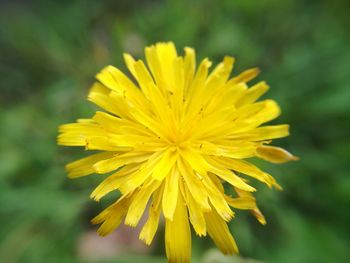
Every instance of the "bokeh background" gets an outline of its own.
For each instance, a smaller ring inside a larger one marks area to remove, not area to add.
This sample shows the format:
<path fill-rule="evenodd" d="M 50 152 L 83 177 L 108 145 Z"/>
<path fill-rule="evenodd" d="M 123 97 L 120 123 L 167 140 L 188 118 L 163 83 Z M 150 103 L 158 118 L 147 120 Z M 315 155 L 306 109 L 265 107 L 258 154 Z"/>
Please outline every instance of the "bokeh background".
<path fill-rule="evenodd" d="M 269 190 L 258 184 L 258 203 L 268 219 L 267 226 L 261 226 L 246 212 L 239 212 L 230 225 L 241 252 L 240 257 L 231 258 L 220 256 L 209 239 L 193 238 L 193 262 L 349 262 L 350 234 L 350 81 L 350 2 L 346 0 L 322 0 L 308 1 L 282 0 L 165 1 L 137 0 L 85 1 L 0 1 L 0 258 L 0 262 L 165 262 L 162 230 L 158 234 L 153 246 L 148 248 L 137 240 L 137 232 L 125 227 L 104 240 L 95 234 L 96 227 L 90 225 L 89 220 L 111 201 L 116 195 L 98 203 L 89 200 L 88 195 L 100 180 L 97 175 L 71 181 L 66 176 L 63 165 L 82 156 L 83 149 L 70 149 L 56 146 L 57 126 L 80 117 L 90 117 L 95 108 L 84 99 L 96 73 L 105 65 L 112 64 L 124 69 L 121 52 L 127 51 L 138 57 L 143 57 L 143 46 L 159 41 L 174 40 L 180 53 L 185 45 L 195 47 L 199 58 L 209 57 L 216 63 L 226 54 L 237 57 L 235 73 L 254 66 L 262 68 L 260 79 L 265 79 L 272 87 L 267 96 L 278 101 L 284 113 L 276 123 L 291 123 L 291 136 L 275 142 L 301 157 L 300 161 L 281 165 L 259 164 L 277 178 L 285 190 L 281 192 Z"/>

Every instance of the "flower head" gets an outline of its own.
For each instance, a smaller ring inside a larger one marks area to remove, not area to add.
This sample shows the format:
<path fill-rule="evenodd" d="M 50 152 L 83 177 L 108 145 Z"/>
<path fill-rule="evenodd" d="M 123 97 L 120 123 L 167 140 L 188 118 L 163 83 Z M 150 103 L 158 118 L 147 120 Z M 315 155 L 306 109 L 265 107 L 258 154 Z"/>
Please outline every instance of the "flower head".
<path fill-rule="evenodd" d="M 264 217 L 258 208 L 252 193 L 256 190 L 249 183 L 248 178 L 252 177 L 271 187 L 280 188 L 273 177 L 244 159 L 256 157 L 275 163 L 279 163 L 297 159 L 293 155 L 280 148 L 268 145 L 272 139 L 288 136 L 288 125 L 260 126 L 280 115 L 280 109 L 275 101 L 271 100 L 256 101 L 269 89 L 265 82 L 258 82 L 249 88 L 247 83 L 258 75 L 259 70 L 255 68 L 247 70 L 237 76 L 230 78 L 235 58 L 227 57 L 209 73 L 211 62 L 204 58 L 196 70 L 195 50 L 185 47 L 185 56 L 179 56 L 172 42 L 146 47 L 145 51 L 147 66 L 140 60 L 135 61 L 129 54 L 124 54 L 126 65 L 133 77 L 133 81 L 115 67 L 109 65 L 96 75 L 98 81 L 91 88 L 88 99 L 106 111 L 99 111 L 90 119 L 78 119 L 76 123 L 62 125 L 59 129 L 58 143 L 67 146 L 83 146 L 87 150 L 95 150 L 100 151 L 66 166 L 70 179 L 97 173 L 101 174 L 112 173 L 92 192 L 91 197 L 97 201 L 112 191 L 119 190 L 122 196 L 92 220 L 93 224 L 101 224 L 97 232 L 103 236 L 109 234 L 123 222 L 127 225 L 136 226 L 148 206 L 148 218 L 142 229 L 139 237 L 147 244 L 151 243 L 157 230 L 160 216 L 165 217 L 165 244 L 167 257 L 170 262 L 189 262 L 191 253 L 191 225 L 197 235 L 204 236 L 208 234 L 223 253 L 228 254 L 237 253 L 238 249 L 226 223 L 234 217 L 234 210 L 244 209 L 250 210 L 260 223 L 265 224 Z"/>

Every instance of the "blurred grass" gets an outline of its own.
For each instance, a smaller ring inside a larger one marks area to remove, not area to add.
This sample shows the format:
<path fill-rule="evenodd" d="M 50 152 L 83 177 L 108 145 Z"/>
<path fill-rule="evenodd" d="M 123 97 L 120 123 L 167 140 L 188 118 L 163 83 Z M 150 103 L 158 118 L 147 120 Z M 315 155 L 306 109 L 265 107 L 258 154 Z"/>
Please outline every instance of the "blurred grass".
<path fill-rule="evenodd" d="M 2 1 L 0 11 L 0 124 L 0 262 L 48 262 L 85 262 L 76 251 L 82 233 L 92 229 L 88 220 L 104 206 L 90 201 L 87 196 L 99 179 L 94 176 L 75 181 L 67 181 L 63 165 L 81 156 L 81 150 L 56 147 L 55 140 L 58 125 L 91 115 L 94 108 L 84 100 L 95 75 L 104 65 L 111 64 L 123 68 L 121 52 L 128 51 L 142 57 L 142 46 L 159 41 L 174 40 L 180 52 L 185 45 L 196 47 L 199 59 L 207 56 L 217 62 L 225 55 L 234 55 L 237 59 L 236 73 L 248 67 L 259 66 L 263 71 L 262 76 L 272 87 L 268 96 L 280 102 L 283 112 L 277 123 L 291 123 L 291 137 L 277 142 L 302 158 L 299 162 L 277 166 L 261 162 L 261 166 L 276 176 L 285 190 L 277 193 L 258 185 L 259 204 L 267 217 L 268 225 L 263 228 L 244 212 L 239 213 L 230 225 L 240 248 L 242 256 L 268 262 L 348 262 L 348 249 L 350 245 L 350 179 L 349 175 L 350 147 L 350 89 L 349 85 L 350 67 L 349 1 L 294 1 L 290 0 L 232 1 L 132 1 Z M 195 262 L 200 262 L 208 249 L 213 246 L 209 239 L 194 238 L 193 255 Z M 151 255 L 141 256 L 142 262 L 164 262 L 162 236 L 159 234 L 158 243 Z M 107 262 L 136 262 L 135 257 L 124 256 Z"/>

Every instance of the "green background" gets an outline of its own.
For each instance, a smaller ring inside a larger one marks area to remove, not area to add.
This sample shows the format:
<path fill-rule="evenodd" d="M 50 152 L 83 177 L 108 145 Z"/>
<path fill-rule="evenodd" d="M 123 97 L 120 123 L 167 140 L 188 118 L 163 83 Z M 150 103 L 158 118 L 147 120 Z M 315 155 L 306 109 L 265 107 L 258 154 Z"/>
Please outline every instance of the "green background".
<path fill-rule="evenodd" d="M 83 150 L 56 146 L 57 126 L 82 117 L 91 117 L 95 108 L 85 100 L 88 89 L 94 80 L 93 76 L 105 65 L 112 64 L 123 69 L 122 52 L 128 51 L 137 57 L 143 57 L 143 46 L 160 41 L 174 40 L 180 53 L 185 45 L 195 47 L 199 60 L 207 56 L 217 63 L 225 55 L 235 56 L 237 61 L 234 74 L 255 65 L 263 69 L 259 79 L 264 79 L 272 86 L 266 97 L 278 100 L 284 114 L 274 123 L 290 123 L 292 136 L 275 142 L 301 157 L 300 161 L 281 165 L 272 165 L 261 161 L 260 166 L 273 174 L 284 188 L 284 192 L 272 191 L 258 184 L 258 202 L 268 221 L 267 226 L 261 226 L 245 211 L 238 212 L 230 227 L 240 248 L 240 258 L 226 258 L 217 253 L 210 239 L 199 239 L 193 235 L 193 262 L 256 262 L 250 259 L 266 262 L 349 262 L 350 234 L 350 177 L 349 173 L 350 149 L 350 33 L 350 2 L 338 0 L 300 1 L 291 0 L 157 1 L 112 0 L 108 1 L 1 1 L 0 14 L 0 226 L 0 262 L 165 262 L 162 230 L 158 234 L 154 246 L 148 249 L 137 240 L 136 232 L 126 228 L 116 232 L 111 239 L 99 239 L 94 235 L 96 227 L 90 225 L 89 220 L 112 200 L 108 199 L 99 204 L 89 200 L 88 195 L 101 179 L 97 175 L 70 181 L 66 176 L 63 165 L 83 155 Z"/>

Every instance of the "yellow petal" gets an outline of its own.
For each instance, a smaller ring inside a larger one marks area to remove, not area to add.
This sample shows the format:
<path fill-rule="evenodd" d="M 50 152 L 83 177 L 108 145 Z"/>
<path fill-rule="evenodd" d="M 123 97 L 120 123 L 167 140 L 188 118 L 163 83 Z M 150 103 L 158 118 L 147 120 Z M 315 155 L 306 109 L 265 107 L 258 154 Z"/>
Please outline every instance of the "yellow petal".
<path fill-rule="evenodd" d="M 174 165 L 177 159 L 177 157 L 178 153 L 172 148 L 168 148 L 163 154 L 162 158 L 160 160 L 154 168 L 152 177 L 160 181 L 164 179 L 167 176 Z"/>
<path fill-rule="evenodd" d="M 209 166 L 208 164 L 201 154 L 199 154 L 191 148 L 188 147 L 184 149 L 179 149 L 179 151 L 183 159 L 184 160 L 195 170 L 200 174 L 203 175 L 208 171 Z"/>
<path fill-rule="evenodd" d="M 125 219 L 125 224 L 134 227 L 137 225 L 141 217 L 144 212 L 146 206 L 153 192 L 160 186 L 160 182 L 154 180 L 150 180 L 150 181 L 140 188 L 138 192 L 136 193 L 135 193 L 133 201 L 130 205 Z"/>
<path fill-rule="evenodd" d="M 209 105 L 212 101 L 214 97 L 215 97 L 219 94 L 225 91 L 225 84 L 227 81 L 232 70 L 234 62 L 234 58 L 232 57 L 226 56 L 222 62 L 218 64 L 212 72 L 211 72 L 206 81 L 201 98 L 204 112 L 207 112 L 207 107 L 211 107 Z"/>
<path fill-rule="evenodd" d="M 106 136 L 90 136 L 85 139 L 85 149 L 88 150 L 96 150 L 111 151 L 126 152 L 132 150 L 132 148 L 127 146 L 119 145 L 116 144 L 112 142 L 110 138 Z M 105 135 L 109 135 L 106 133 L 105 131 Z"/>
<path fill-rule="evenodd" d="M 215 158 L 216 161 L 230 169 L 234 170 L 238 172 L 243 173 L 259 180 L 265 183 L 269 186 L 271 187 L 275 182 L 275 180 L 268 174 L 262 171 L 258 168 L 252 164 L 246 161 L 242 160 L 223 158 Z"/>
<path fill-rule="evenodd" d="M 138 164 L 130 164 L 132 165 L 127 165 L 122 168 L 113 174 L 109 176 L 98 185 L 91 194 L 90 197 L 91 198 L 97 201 L 98 201 L 103 197 L 110 192 L 118 189 L 128 180 L 132 179 L 133 173 L 137 171 L 140 167 L 140 165 Z"/>
<path fill-rule="evenodd" d="M 133 191 L 145 182 L 151 175 L 155 166 L 159 161 L 162 156 L 160 152 L 155 152 L 157 153 L 152 154 L 147 161 L 142 164 L 139 170 L 134 173 L 131 179 L 132 180 L 128 180 L 120 187 L 120 191 L 124 194 L 129 193 Z"/>
<path fill-rule="evenodd" d="M 215 210 L 211 210 L 213 212 L 205 213 L 205 217 L 207 226 L 207 229 L 208 233 L 213 240 L 217 247 L 225 254 L 234 254 L 238 253 L 238 249 L 234 239 L 233 238 L 226 223 L 218 214 Z"/>
<path fill-rule="evenodd" d="M 247 91 L 243 97 L 238 101 L 237 106 L 240 106 L 246 104 L 253 103 L 267 91 L 268 91 L 269 87 L 266 83 L 266 82 L 263 81 L 256 84 L 249 89 Z"/>
<path fill-rule="evenodd" d="M 224 197 L 224 195 L 217 187 L 213 182 L 207 175 L 203 179 L 203 183 L 208 193 L 208 196 L 210 201 L 212 205 L 221 217 L 226 221 L 227 221 L 231 220 L 234 215 L 234 214 L 228 205 Z"/>
<path fill-rule="evenodd" d="M 185 185 L 181 180 L 180 184 L 181 188 L 181 192 L 185 200 L 189 213 L 189 218 L 192 225 L 197 235 L 202 236 L 206 236 L 206 225 L 205 220 L 202 209 L 198 209 L 198 204 L 193 197 L 190 192 L 187 185 Z"/>
<path fill-rule="evenodd" d="M 181 195 L 179 195 L 178 201 L 174 215 L 173 220 L 166 219 L 165 230 L 165 241 L 166 253 L 169 263 L 189 263 L 191 259 L 191 234 L 187 210 Z"/>
<path fill-rule="evenodd" d="M 248 104 L 243 106 L 236 111 L 233 115 L 235 119 L 233 125 L 234 125 L 233 130 L 238 131 L 247 131 L 257 127 L 262 124 L 266 122 L 270 121 L 278 117 L 281 113 L 280 108 L 276 102 L 272 100 L 267 100 L 252 104 Z"/>
<path fill-rule="evenodd" d="M 118 128 L 122 125 L 126 125 L 127 121 L 124 119 L 116 117 L 104 112 L 98 111 L 97 111 L 92 119 L 109 130 L 113 132 L 117 132 L 119 131 Z"/>
<path fill-rule="evenodd" d="M 260 224 L 265 225 L 266 223 L 265 217 L 264 216 L 261 212 L 256 204 L 255 203 L 255 207 L 252 209 L 250 211 L 255 218 L 257 219 Z M 236 193 L 242 198 L 254 198 L 252 194 L 249 192 L 248 192 L 235 188 Z"/>
<path fill-rule="evenodd" d="M 150 46 L 145 48 L 145 53 L 147 64 L 155 80 L 155 81 L 159 87 L 160 88 L 166 86 L 161 84 L 164 82 L 162 74 L 162 70 L 160 64 L 156 48 L 154 45 Z M 163 90 L 160 91 L 163 92 Z"/>
<path fill-rule="evenodd" d="M 165 186 L 162 201 L 162 205 L 164 217 L 168 219 L 173 220 L 173 216 L 175 211 L 176 206 L 178 197 L 179 187 L 178 183 L 180 178 L 179 177 L 179 173 L 176 167 L 173 167 L 172 171 L 171 172 L 165 179 Z"/>
<path fill-rule="evenodd" d="M 184 60 L 184 67 L 185 77 L 184 75 L 185 83 L 185 89 L 184 94 L 188 95 L 187 94 L 189 86 L 191 85 L 194 77 L 196 65 L 196 59 L 195 50 L 191 48 L 187 47 L 184 48 L 185 53 Z"/>
<path fill-rule="evenodd" d="M 253 215 L 258 221 L 260 224 L 265 225 L 266 225 L 266 220 L 264 216 L 258 208 L 257 207 L 255 208 L 251 210 L 250 210 Z"/>
<path fill-rule="evenodd" d="M 143 126 L 136 123 L 123 118 L 119 118 L 107 113 L 103 112 L 97 111 L 93 118 L 94 121 L 99 124 L 108 131 L 111 132 L 121 134 L 131 130 L 133 131 L 132 133 L 136 135 L 147 136 L 153 136 L 154 134 L 152 133 Z"/>
<path fill-rule="evenodd" d="M 68 146 L 85 146 L 87 138 L 91 137 L 92 136 L 104 136 L 105 134 L 102 129 L 98 124 L 94 123 L 72 123 L 68 124 L 62 125 L 58 128 L 60 133 L 57 139 L 58 144 Z"/>
<path fill-rule="evenodd" d="M 222 179 L 231 184 L 231 185 L 243 190 L 251 192 L 255 191 L 255 188 L 252 187 L 246 183 L 241 178 L 231 171 L 227 169 L 221 164 L 213 159 L 213 158 L 208 157 L 206 158 L 210 166 L 209 171 L 215 174 Z"/>
<path fill-rule="evenodd" d="M 102 84 L 110 89 L 116 93 L 120 96 L 126 99 L 131 103 L 140 107 L 146 112 L 149 112 L 150 105 L 142 93 L 133 83 L 129 78 L 118 69 L 112 66 L 106 66 L 96 77 Z"/>
<path fill-rule="evenodd" d="M 290 161 L 295 161 L 299 159 L 299 158 L 293 155 L 287 151 L 279 147 L 269 146 L 261 146 L 257 148 L 257 156 L 262 159 L 266 160 L 273 163 L 282 163 Z"/>
<path fill-rule="evenodd" d="M 254 156 L 256 152 L 256 148 L 255 144 L 248 142 L 243 142 L 245 143 L 239 142 L 237 141 L 234 146 L 227 145 L 221 144 L 216 144 L 204 141 L 197 147 L 203 154 L 233 158 L 237 158 L 237 159 L 253 157 Z"/>
<path fill-rule="evenodd" d="M 149 143 L 157 143 L 161 142 L 161 140 L 154 136 L 141 135 L 133 134 L 128 134 L 122 133 L 124 134 L 109 134 L 108 136 L 109 142 L 111 145 L 123 147 L 133 147 L 140 144 L 143 144 L 147 145 Z M 150 152 L 153 149 L 149 149 Z"/>
<path fill-rule="evenodd" d="M 93 167 L 94 164 L 102 160 L 108 159 L 114 156 L 116 154 L 113 152 L 101 152 L 103 153 L 99 153 L 91 155 L 73 162 L 66 165 L 66 169 L 68 173 L 68 177 L 72 178 L 76 178 L 94 173 L 95 171 Z"/>
<path fill-rule="evenodd" d="M 173 84 L 174 79 L 173 70 L 173 63 L 177 56 L 176 50 L 174 44 L 170 42 L 166 43 L 158 43 L 155 45 L 150 46 L 145 48 L 145 52 L 147 63 L 150 69 L 160 91 L 163 96 L 167 97 L 169 91 L 173 91 L 174 83 Z"/>
<path fill-rule="evenodd" d="M 210 68 L 211 64 L 211 63 L 208 59 L 204 59 L 199 66 L 191 86 L 189 87 L 187 97 L 185 97 L 185 108 L 188 113 L 185 121 L 185 125 L 188 125 L 194 117 L 194 115 L 195 117 L 202 106 L 201 101 L 202 96 L 201 96 L 204 88 L 206 79 L 208 74 L 208 69 Z"/>
<path fill-rule="evenodd" d="M 110 96 L 111 91 L 101 84 L 99 83 L 94 83 L 88 94 L 88 100 L 92 102 L 103 109 L 112 113 L 119 116 L 123 114 L 122 113 L 120 109 L 114 101 Z"/>
<path fill-rule="evenodd" d="M 130 113 L 131 113 L 136 120 L 141 124 L 152 131 L 158 136 L 165 139 L 167 134 L 166 131 L 162 125 L 153 118 L 144 112 L 137 108 L 133 108 Z"/>
<path fill-rule="evenodd" d="M 173 111 L 173 113 L 178 123 L 183 113 L 183 101 L 184 97 L 185 79 L 184 65 L 184 61 L 182 57 L 177 57 L 174 61 L 174 65 L 173 69 L 174 71 L 174 84 L 173 93 L 170 93 L 170 100 Z"/>
<path fill-rule="evenodd" d="M 167 89 L 173 92 L 173 85 L 174 81 L 173 66 L 174 61 L 177 57 L 177 53 L 176 48 L 173 42 L 168 42 L 166 43 L 157 43 L 155 47 L 157 52 L 161 69 L 164 81 L 165 81 Z"/>
<path fill-rule="evenodd" d="M 233 207 L 239 209 L 246 209 L 251 210 L 256 208 L 256 202 L 254 197 L 248 196 L 243 197 L 233 198 L 226 196 L 225 197 L 225 198 L 228 204 Z"/>
<path fill-rule="evenodd" d="M 132 60 L 132 62 L 129 56 L 127 65 L 129 69 L 136 79 L 142 91 L 149 100 L 151 98 L 150 94 L 151 92 L 149 84 L 154 82 L 151 76 L 143 62 L 140 60 L 136 61 Z"/>
<path fill-rule="evenodd" d="M 195 125 L 196 126 L 191 134 L 192 139 L 201 139 L 205 138 L 209 135 L 207 134 L 213 135 L 213 131 L 217 138 L 223 134 L 217 133 L 217 132 L 222 126 L 226 126 L 230 123 L 232 119 L 232 115 L 233 115 L 235 111 L 235 107 L 230 107 L 224 109 L 215 111 L 210 114 L 205 114 L 205 111 L 197 115 L 201 117 L 199 119 Z"/>
<path fill-rule="evenodd" d="M 209 83 L 213 81 L 217 85 L 221 85 L 225 83 L 229 77 L 230 74 L 232 70 L 235 59 L 233 57 L 225 56 L 222 62 L 217 65 L 213 71 L 212 71 L 207 80 L 207 83 Z M 221 81 L 218 84 L 217 80 L 214 80 L 215 78 L 219 80 Z"/>
<path fill-rule="evenodd" d="M 152 103 L 152 107 L 155 111 L 161 120 L 165 127 L 169 130 L 172 124 L 169 120 L 171 120 L 173 114 L 166 100 L 162 94 L 157 86 L 155 85 L 151 76 L 143 62 L 139 60 L 139 61 L 135 62 L 134 66 L 135 76 L 143 92 L 146 96 Z"/>
<path fill-rule="evenodd" d="M 289 125 L 276 125 L 272 126 L 265 126 L 257 128 L 251 131 L 247 132 L 238 133 L 227 136 L 227 138 L 232 139 L 238 139 L 242 140 L 245 139 L 255 141 L 260 141 L 279 138 L 285 137 L 289 135 Z"/>
<path fill-rule="evenodd" d="M 98 224 L 102 223 L 102 224 L 97 231 L 99 235 L 104 236 L 108 235 L 118 227 L 122 221 L 127 211 L 129 205 L 131 201 L 131 197 L 129 194 L 128 196 L 124 196 L 120 198 L 117 202 L 101 212 L 101 213 L 90 221 L 94 224 Z"/>
<path fill-rule="evenodd" d="M 133 76 L 137 75 L 136 74 L 135 70 L 134 65 L 136 61 L 135 60 L 130 54 L 126 53 L 124 53 L 123 56 L 125 63 L 128 69 Z"/>
<path fill-rule="evenodd" d="M 128 120 L 134 121 L 134 119 L 130 112 L 130 110 L 133 106 L 131 102 L 130 102 L 126 99 L 125 94 L 119 94 L 113 91 L 111 92 L 110 92 L 108 96 L 113 104 L 114 107 L 117 111 L 116 115 L 121 118 Z M 149 111 L 144 109 L 145 113 Z"/>
<path fill-rule="evenodd" d="M 248 82 L 256 77 L 260 72 L 261 71 L 257 68 L 253 68 L 246 70 L 239 74 L 238 76 L 231 79 L 230 82 L 233 83 Z"/>
<path fill-rule="evenodd" d="M 147 245 L 150 245 L 153 239 L 158 227 L 160 214 L 161 210 L 161 200 L 163 193 L 163 191 L 164 187 L 160 187 L 154 192 L 153 196 L 153 200 L 151 205 L 149 209 L 149 216 L 147 221 L 143 227 L 140 233 L 139 238 L 144 241 Z"/>
<path fill-rule="evenodd" d="M 101 174 L 110 172 L 115 170 L 124 165 L 134 163 L 141 163 L 149 159 L 151 155 L 152 154 L 141 152 L 129 152 L 124 154 L 118 155 L 109 159 L 100 161 L 94 165 L 94 168 L 96 172 Z"/>
<path fill-rule="evenodd" d="M 209 211 L 211 208 L 208 201 L 208 194 L 202 182 L 202 177 L 200 178 L 195 174 L 192 168 L 188 165 L 180 158 L 177 162 L 177 166 L 180 173 L 186 184 L 186 185 L 194 199 L 199 205 L 200 209 L 205 211 Z"/>

